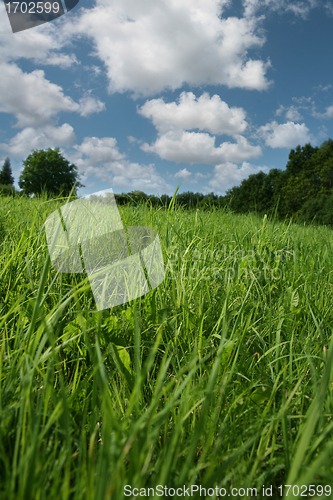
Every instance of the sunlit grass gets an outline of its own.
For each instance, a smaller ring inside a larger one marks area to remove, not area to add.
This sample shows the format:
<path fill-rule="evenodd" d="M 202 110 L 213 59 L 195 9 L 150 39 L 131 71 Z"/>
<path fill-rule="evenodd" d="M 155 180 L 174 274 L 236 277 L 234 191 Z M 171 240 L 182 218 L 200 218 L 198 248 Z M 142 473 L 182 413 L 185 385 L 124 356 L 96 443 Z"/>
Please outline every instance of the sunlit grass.
<path fill-rule="evenodd" d="M 95 500 L 135 498 L 124 494 L 124 487 L 151 488 L 161 485 L 176 488 L 196 484 L 206 488 L 238 488 L 257 487 L 259 499 L 264 485 L 273 485 L 274 498 L 279 498 L 277 487 L 284 484 L 329 485 L 333 483 L 332 450 L 332 338 L 333 314 L 332 283 L 332 232 L 325 228 L 303 227 L 249 215 L 237 216 L 227 212 L 174 209 L 153 209 L 144 206 L 119 208 L 124 225 L 154 226 L 158 231 L 166 267 L 166 278 L 158 288 L 130 303 L 97 312 L 87 277 L 79 274 L 59 274 L 51 267 L 43 225 L 48 215 L 63 204 L 64 200 L 0 198 L 0 335 L 0 497 L 6 499 L 74 499 Z"/>

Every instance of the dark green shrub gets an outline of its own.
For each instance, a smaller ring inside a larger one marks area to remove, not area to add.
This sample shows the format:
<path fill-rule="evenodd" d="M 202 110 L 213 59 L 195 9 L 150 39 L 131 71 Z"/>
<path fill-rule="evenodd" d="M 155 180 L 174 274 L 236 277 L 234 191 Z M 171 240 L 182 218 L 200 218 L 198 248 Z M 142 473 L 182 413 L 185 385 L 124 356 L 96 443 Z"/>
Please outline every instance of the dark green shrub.
<path fill-rule="evenodd" d="M 304 222 L 310 224 L 312 223 L 320 225 L 326 225 L 333 226 L 333 195 L 330 196 L 326 195 L 322 195 L 317 198 L 313 198 L 308 200 L 303 204 L 299 217 L 300 222 Z"/>
<path fill-rule="evenodd" d="M 16 192 L 16 191 L 13 185 L 7 184 L 8 185 L 0 184 L 0 196 L 15 196 Z"/>
<path fill-rule="evenodd" d="M 333 226 L 333 194 L 331 194 L 327 199 L 323 208 L 321 211 L 322 212 L 321 217 L 322 215 L 322 223 L 329 226 Z"/>

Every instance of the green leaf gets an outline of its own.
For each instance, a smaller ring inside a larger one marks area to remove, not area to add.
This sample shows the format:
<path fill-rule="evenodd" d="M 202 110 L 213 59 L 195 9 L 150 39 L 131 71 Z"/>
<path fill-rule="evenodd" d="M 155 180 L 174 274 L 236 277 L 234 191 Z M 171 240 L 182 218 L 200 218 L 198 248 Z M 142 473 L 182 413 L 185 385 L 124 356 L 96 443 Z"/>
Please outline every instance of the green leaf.
<path fill-rule="evenodd" d="M 227 363 L 232 352 L 233 348 L 236 343 L 237 339 L 233 340 L 228 340 L 225 342 L 221 357 L 221 365 L 225 366 Z"/>
<path fill-rule="evenodd" d="M 271 388 L 261 386 L 251 393 L 251 400 L 257 404 L 261 404 L 270 399 L 270 397 L 272 392 Z"/>
<path fill-rule="evenodd" d="M 118 345 L 111 342 L 109 345 L 114 361 L 118 369 L 125 379 L 130 389 L 133 390 L 134 384 L 134 378 L 131 360 L 129 354 L 127 350 L 124 346 Z"/>

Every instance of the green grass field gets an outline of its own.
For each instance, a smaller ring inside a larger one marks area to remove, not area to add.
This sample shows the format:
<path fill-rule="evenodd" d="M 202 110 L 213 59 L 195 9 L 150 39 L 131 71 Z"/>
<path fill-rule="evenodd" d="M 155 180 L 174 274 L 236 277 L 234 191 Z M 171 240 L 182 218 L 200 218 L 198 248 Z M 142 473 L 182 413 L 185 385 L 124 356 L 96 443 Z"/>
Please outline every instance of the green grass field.
<path fill-rule="evenodd" d="M 168 498 L 179 488 L 193 488 L 185 498 L 235 498 L 251 498 L 250 488 L 256 488 L 260 498 L 332 498 L 333 471 L 332 370 L 333 344 L 333 232 L 326 228 L 303 227 L 249 215 L 238 216 L 222 211 L 187 211 L 177 208 L 153 210 L 145 206 L 119 208 L 124 225 L 150 225 L 158 230 L 166 268 L 166 278 L 158 288 L 132 302 L 103 311 L 97 311 L 86 275 L 57 273 L 51 266 L 43 225 L 48 215 L 65 201 L 0 197 L 1 218 L 0 231 L 1 256 L 0 274 L 0 498 L 6 500 L 118 500 L 151 494 L 149 498 Z M 263 484 L 266 489 L 272 486 L 272 496 L 263 495 Z M 169 489 L 163 497 L 159 486 Z"/>

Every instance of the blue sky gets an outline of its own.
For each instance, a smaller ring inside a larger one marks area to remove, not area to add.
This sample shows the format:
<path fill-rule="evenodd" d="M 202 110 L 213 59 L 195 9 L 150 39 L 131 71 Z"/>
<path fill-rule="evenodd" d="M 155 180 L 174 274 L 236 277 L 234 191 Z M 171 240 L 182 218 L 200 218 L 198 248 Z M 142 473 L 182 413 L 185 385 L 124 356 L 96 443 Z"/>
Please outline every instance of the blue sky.
<path fill-rule="evenodd" d="M 66 158 L 77 165 L 85 188 L 78 190 L 81 196 L 109 188 L 118 193 L 139 189 L 149 194 L 172 194 L 180 182 L 180 190 L 221 194 L 253 173 L 286 166 L 290 149 L 308 142 L 317 146 L 329 137 L 333 138 L 333 67 L 330 59 L 333 42 L 333 1 L 237 0 L 80 0 L 78 6 L 65 15 L 49 23 L 15 34 L 11 32 L 4 4 L 0 1 L 0 164 L 10 156 L 16 187 L 24 159 L 34 149 L 59 148 Z"/>

